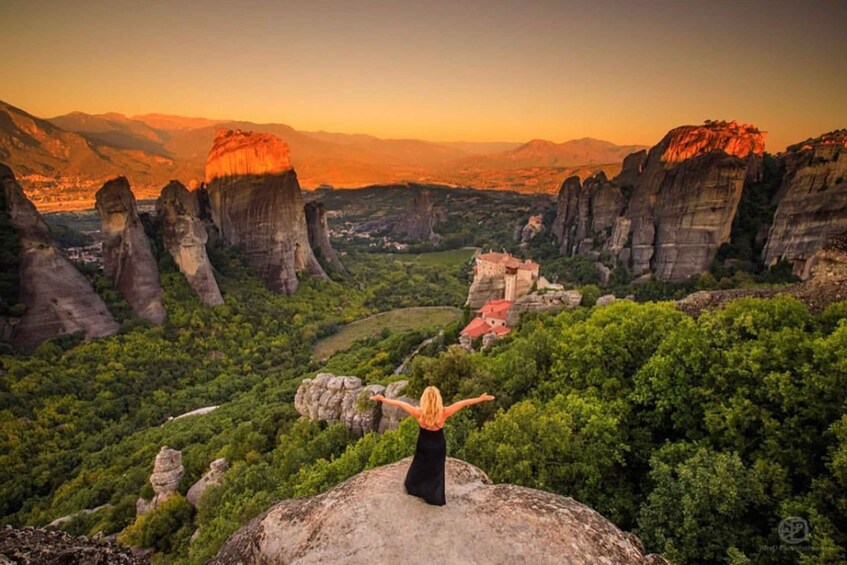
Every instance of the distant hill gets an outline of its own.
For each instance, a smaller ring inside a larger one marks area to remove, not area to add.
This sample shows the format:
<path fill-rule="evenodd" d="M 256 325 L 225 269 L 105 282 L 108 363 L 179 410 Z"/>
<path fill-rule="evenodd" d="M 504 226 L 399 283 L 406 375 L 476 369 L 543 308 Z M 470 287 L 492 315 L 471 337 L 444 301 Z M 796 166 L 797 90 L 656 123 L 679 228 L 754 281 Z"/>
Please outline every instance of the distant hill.
<path fill-rule="evenodd" d="M 153 198 L 171 178 L 187 183 L 203 179 L 206 158 L 217 130 L 223 128 L 271 133 L 287 143 L 302 187 L 312 190 L 323 184 L 345 189 L 376 184 L 413 182 L 554 194 L 565 177 L 574 174 L 584 177 L 601 169 L 612 176 L 618 171 L 623 157 L 643 146 L 618 146 L 609 142 L 588 138 L 560 143 L 537 139 L 524 144 L 512 142 L 434 142 L 412 139 L 382 139 L 371 135 L 299 131 L 287 125 L 150 114 L 131 116 L 115 113 L 95 115 L 75 112 L 45 120 L 37 118 L 16 107 L 0 102 L 0 160 L 12 167 L 30 197 L 41 209 L 85 205 L 106 179 L 119 174 L 127 176 L 138 198 Z"/>

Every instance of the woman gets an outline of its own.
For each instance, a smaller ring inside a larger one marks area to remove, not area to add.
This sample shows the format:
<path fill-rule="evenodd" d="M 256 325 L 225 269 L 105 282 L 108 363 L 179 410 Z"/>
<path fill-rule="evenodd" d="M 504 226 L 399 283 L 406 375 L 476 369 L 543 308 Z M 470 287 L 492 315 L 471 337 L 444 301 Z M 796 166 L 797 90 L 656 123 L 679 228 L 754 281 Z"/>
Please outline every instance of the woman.
<path fill-rule="evenodd" d="M 446 456 L 446 446 L 443 427 L 447 419 L 464 407 L 494 399 L 493 395 L 483 394 L 476 398 L 462 400 L 444 408 L 439 388 L 431 385 L 424 390 L 420 400 L 420 407 L 416 407 L 405 402 L 394 399 L 388 399 L 381 395 L 373 395 L 370 399 L 400 408 L 415 418 L 420 425 L 415 454 L 404 483 L 407 493 L 423 498 L 427 503 L 434 505 L 442 505 L 446 504 L 445 493 L 444 468 Z"/>

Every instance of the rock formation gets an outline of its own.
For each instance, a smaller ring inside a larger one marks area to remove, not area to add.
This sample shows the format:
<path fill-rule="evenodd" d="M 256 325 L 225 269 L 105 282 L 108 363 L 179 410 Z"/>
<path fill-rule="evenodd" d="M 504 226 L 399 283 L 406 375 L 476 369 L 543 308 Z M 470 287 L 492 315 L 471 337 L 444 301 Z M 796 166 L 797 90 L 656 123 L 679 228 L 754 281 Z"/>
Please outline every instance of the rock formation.
<path fill-rule="evenodd" d="M 297 176 L 290 164 L 288 146 L 272 135 L 228 130 L 219 130 L 206 164 L 206 176 L 212 219 L 225 242 L 241 250 L 250 264 L 271 290 L 288 294 L 295 292 L 298 286 L 297 274 L 304 271 L 325 278 L 325 273 L 315 257 L 309 242 L 303 203 Z"/>
<path fill-rule="evenodd" d="M 178 486 L 184 472 L 184 468 L 182 464 L 182 455 L 180 451 L 163 446 L 155 459 L 153 472 L 149 478 L 155 494 L 152 500 L 147 501 L 140 497 L 136 503 L 136 510 L 138 517 L 153 510 L 169 497 L 177 492 Z"/>
<path fill-rule="evenodd" d="M 524 226 L 517 226 L 515 233 L 515 239 L 521 242 L 521 244 L 525 244 L 540 234 L 544 232 L 543 218 L 543 214 L 534 214 L 536 215 L 531 215 Z"/>
<path fill-rule="evenodd" d="M 395 233 L 402 235 L 411 240 L 423 240 L 436 241 L 440 239 L 439 235 L 435 233 L 433 229 L 436 221 L 436 214 L 434 202 L 431 193 L 426 190 L 418 190 L 415 196 L 412 205 L 412 209 L 408 216 L 400 219 L 394 226 Z"/>
<path fill-rule="evenodd" d="M 320 256 L 330 265 L 342 272 L 346 272 L 346 270 L 333 249 L 330 242 L 329 231 L 326 213 L 326 206 L 321 202 L 310 202 L 305 205 L 305 212 L 308 235 L 310 245 L 314 252 L 320 251 Z"/>
<path fill-rule="evenodd" d="M 603 248 L 639 276 L 651 270 L 660 280 L 682 280 L 706 270 L 721 244 L 727 242 L 745 181 L 760 173 L 765 134 L 751 125 L 707 121 L 703 126 L 683 126 L 670 131 L 646 156 L 641 152 L 628 156 L 619 175 L 610 184 L 604 176 L 596 175 L 581 186 L 577 177 L 566 179 L 559 193 L 558 211 L 553 230 L 563 254 L 585 255 Z"/>
<path fill-rule="evenodd" d="M 446 464 L 446 506 L 434 507 L 404 492 L 403 480 L 411 459 L 407 459 L 360 473 L 322 494 L 280 502 L 236 532 L 224 545 L 211 564 L 289 563 L 400 562 L 413 564 L 452 563 L 614 564 L 618 565 L 667 563 L 659 555 L 644 555 L 642 544 L 634 535 L 625 533 L 598 513 L 570 498 L 529 488 L 506 484 L 493 485 L 481 469 L 449 457 Z"/>
<path fill-rule="evenodd" d="M 847 129 L 838 130 L 790 147 L 782 159 L 785 165 L 785 172 L 778 196 L 778 205 L 763 254 L 765 264 L 772 264 L 781 259 L 793 262 L 795 274 L 807 279 L 811 275 L 815 254 L 827 238 L 847 230 Z"/>
<path fill-rule="evenodd" d="M 331 422 L 343 422 L 350 431 L 357 435 L 363 435 L 371 431 L 383 432 L 397 427 L 406 414 L 398 408 L 368 400 L 374 394 L 382 394 L 387 398 L 395 398 L 416 405 L 417 401 L 401 395 L 407 386 L 407 381 L 397 381 L 386 386 L 378 385 L 363 386 L 360 378 L 347 376 L 335 376 L 329 373 L 321 373 L 312 379 L 304 379 L 295 394 L 295 408 L 302 415 L 310 419 Z"/>
<path fill-rule="evenodd" d="M 819 251 L 813 256 L 811 272 L 811 278 L 801 283 L 777 287 L 742 289 L 734 289 L 696 292 L 676 302 L 676 308 L 696 318 L 706 310 L 720 309 L 730 302 L 740 298 L 770 298 L 782 294 L 792 296 L 807 305 L 812 312 L 818 313 L 831 304 L 847 300 L 847 231 L 826 241 Z"/>
<path fill-rule="evenodd" d="M 26 310 L 14 326 L 9 340 L 21 349 L 32 349 L 45 340 L 62 335 L 72 334 L 80 332 L 88 339 L 115 334 L 119 328 L 103 301 L 96 293 L 89 282 L 59 250 L 52 238 L 48 227 L 32 203 L 26 198 L 12 171 L 0 163 L 0 178 L 10 223 L 17 233 L 20 244 L 19 285 L 18 301 L 26 306 Z"/>
<path fill-rule="evenodd" d="M 556 312 L 566 308 L 574 308 L 580 305 L 582 298 L 582 294 L 576 290 L 556 290 L 544 292 L 532 293 L 519 298 L 512 304 L 508 312 L 506 320 L 507 326 L 512 327 L 518 323 L 521 315 L 526 312 Z"/>
<path fill-rule="evenodd" d="M 210 470 L 199 479 L 188 491 L 186 495 L 186 499 L 192 506 L 196 507 L 208 487 L 220 485 L 223 481 L 224 476 L 229 467 L 229 463 L 224 458 L 220 458 L 213 461 L 210 465 Z"/>
<path fill-rule="evenodd" d="M 553 234 L 560 243 L 560 252 L 565 256 L 583 255 L 606 242 L 610 235 L 617 219 L 623 211 L 626 203 L 623 193 L 615 184 L 609 182 L 604 173 L 600 172 L 588 178 L 581 185 L 579 177 L 573 176 L 566 179 L 559 192 L 557 214 L 553 227 Z"/>
<path fill-rule="evenodd" d="M 207 256 L 206 245 L 208 238 L 206 228 L 200 216 L 200 205 L 198 199 L 198 191 L 189 192 L 179 181 L 171 181 L 163 190 L 156 204 L 157 214 L 162 224 L 164 244 L 191 286 L 206 306 L 221 305 L 224 301 L 214 276 L 212 267 Z"/>
<path fill-rule="evenodd" d="M 149 563 L 148 559 L 130 549 L 120 545 L 112 539 L 99 539 L 96 535 L 91 538 L 84 536 L 72 536 L 63 531 L 26 527 L 18 529 L 8 526 L 0 530 L 0 564 L 26 564 L 31 565 L 54 564 L 106 565 L 145 565 Z"/>
<path fill-rule="evenodd" d="M 159 279 L 158 266 L 143 226 L 138 215 L 135 198 L 125 177 L 118 177 L 106 182 L 95 195 L 96 204 L 101 224 L 103 265 L 105 275 L 131 306 L 136 315 L 156 325 L 161 325 L 165 317 L 165 312 L 162 302 L 162 289 Z"/>

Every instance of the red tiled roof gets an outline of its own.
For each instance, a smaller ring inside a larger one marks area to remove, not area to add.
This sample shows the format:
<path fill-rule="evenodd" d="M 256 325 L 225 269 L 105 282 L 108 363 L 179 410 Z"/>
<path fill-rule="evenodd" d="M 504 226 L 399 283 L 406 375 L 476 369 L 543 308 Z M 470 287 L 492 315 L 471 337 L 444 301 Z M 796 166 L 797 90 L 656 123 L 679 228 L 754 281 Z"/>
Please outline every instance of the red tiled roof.
<path fill-rule="evenodd" d="M 473 340 L 483 335 L 493 332 L 499 337 L 507 334 L 510 332 L 511 328 L 499 325 L 491 325 L 486 321 L 481 318 L 475 318 L 459 333 L 469 335 Z"/>
<path fill-rule="evenodd" d="M 483 315 L 502 320 L 505 320 L 509 309 L 513 305 L 511 301 L 503 299 L 497 300 L 490 300 L 480 308 L 477 312 Z"/>
<path fill-rule="evenodd" d="M 491 331 L 491 327 L 486 321 L 481 318 L 475 318 L 459 333 L 469 335 L 473 340 Z"/>
<path fill-rule="evenodd" d="M 511 328 L 504 326 L 494 326 L 491 331 L 493 331 L 498 337 L 502 337 L 502 336 L 507 334 L 511 332 Z"/>

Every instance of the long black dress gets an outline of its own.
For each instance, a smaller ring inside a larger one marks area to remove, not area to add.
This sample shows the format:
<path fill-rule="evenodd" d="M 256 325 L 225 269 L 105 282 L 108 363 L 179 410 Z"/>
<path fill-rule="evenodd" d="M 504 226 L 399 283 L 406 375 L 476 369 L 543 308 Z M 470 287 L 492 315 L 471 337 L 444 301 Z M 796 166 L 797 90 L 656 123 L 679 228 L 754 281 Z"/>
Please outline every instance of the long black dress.
<path fill-rule="evenodd" d="M 407 492 L 412 495 L 420 497 L 432 505 L 445 505 L 445 477 L 446 443 L 443 428 L 434 431 L 420 427 L 415 453 L 404 483 Z"/>

